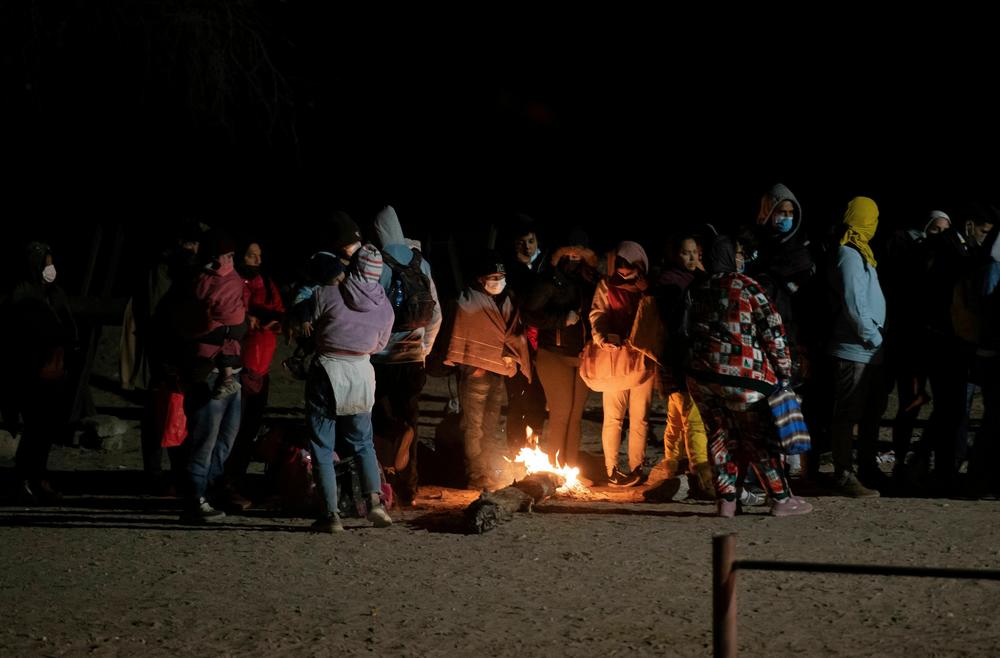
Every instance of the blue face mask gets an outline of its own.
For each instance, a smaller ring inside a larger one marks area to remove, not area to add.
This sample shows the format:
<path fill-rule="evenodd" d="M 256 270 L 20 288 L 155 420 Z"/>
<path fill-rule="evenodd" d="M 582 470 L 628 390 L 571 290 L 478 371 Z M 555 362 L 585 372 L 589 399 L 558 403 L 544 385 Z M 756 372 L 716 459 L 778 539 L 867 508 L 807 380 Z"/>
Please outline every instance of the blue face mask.
<path fill-rule="evenodd" d="M 774 226 L 777 231 L 781 233 L 786 233 L 790 231 L 793 225 L 793 217 L 780 217 L 776 219 Z"/>

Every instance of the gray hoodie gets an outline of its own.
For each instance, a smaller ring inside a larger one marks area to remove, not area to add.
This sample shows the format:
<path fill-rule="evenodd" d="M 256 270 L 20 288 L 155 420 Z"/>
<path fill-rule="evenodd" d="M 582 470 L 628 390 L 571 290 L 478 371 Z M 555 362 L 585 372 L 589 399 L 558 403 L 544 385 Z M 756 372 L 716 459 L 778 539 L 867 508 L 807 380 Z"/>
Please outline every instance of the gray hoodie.
<path fill-rule="evenodd" d="M 757 224 L 763 227 L 767 225 L 775 208 L 785 201 L 789 201 L 793 206 L 793 226 L 787 233 L 774 235 L 775 239 L 780 243 L 789 242 L 798 232 L 802 223 L 802 209 L 795 195 L 785 185 L 778 183 L 762 196 L 760 208 L 757 219 Z"/>
<path fill-rule="evenodd" d="M 431 321 L 426 327 L 413 330 L 392 333 L 386 348 L 371 357 L 372 363 L 422 363 L 430 352 L 442 322 L 442 315 L 440 303 L 429 264 L 426 259 L 422 259 L 421 270 L 431 280 L 430 291 L 436 303 Z M 375 226 L 376 239 L 380 248 L 405 266 L 413 259 L 413 253 L 407 244 L 395 210 L 390 206 L 386 206 L 376 215 Z M 385 262 L 380 280 L 383 289 L 388 293 L 392 277 L 391 267 Z"/>

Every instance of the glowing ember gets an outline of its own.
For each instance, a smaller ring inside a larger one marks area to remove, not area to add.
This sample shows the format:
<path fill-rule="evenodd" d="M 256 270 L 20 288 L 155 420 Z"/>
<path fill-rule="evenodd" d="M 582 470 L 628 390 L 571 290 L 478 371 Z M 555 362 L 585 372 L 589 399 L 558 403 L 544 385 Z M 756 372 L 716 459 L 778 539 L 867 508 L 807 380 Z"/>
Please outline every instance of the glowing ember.
<path fill-rule="evenodd" d="M 565 484 L 556 491 L 560 493 L 567 493 L 571 491 L 584 491 L 588 490 L 579 481 L 579 468 L 558 464 L 558 452 L 555 461 L 550 461 L 548 454 L 537 448 L 538 437 L 533 435 L 533 429 L 527 426 L 526 430 L 529 447 L 522 448 L 514 459 L 514 463 L 523 463 L 528 475 L 538 472 L 549 472 L 557 474 L 565 479 Z"/>

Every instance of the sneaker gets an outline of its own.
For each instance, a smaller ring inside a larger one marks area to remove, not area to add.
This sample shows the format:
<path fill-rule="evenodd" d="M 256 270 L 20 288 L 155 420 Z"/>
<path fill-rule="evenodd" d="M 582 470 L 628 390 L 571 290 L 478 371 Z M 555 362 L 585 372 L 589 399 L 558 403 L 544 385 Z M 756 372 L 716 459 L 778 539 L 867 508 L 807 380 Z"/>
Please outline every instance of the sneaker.
<path fill-rule="evenodd" d="M 739 501 L 740 505 L 744 507 L 763 506 L 766 502 L 766 495 L 762 492 L 760 492 L 746 488 L 745 488 L 740 491 Z"/>
<path fill-rule="evenodd" d="M 195 507 L 191 509 L 182 516 L 183 521 L 198 523 L 214 522 L 224 519 L 226 515 L 224 511 L 214 508 L 204 497 L 200 497 Z"/>
<path fill-rule="evenodd" d="M 234 394 L 240 390 L 241 386 L 236 377 L 228 377 L 217 384 L 212 393 L 212 399 L 221 400 L 226 398 Z"/>
<path fill-rule="evenodd" d="M 608 485 L 614 487 L 630 487 L 638 485 L 641 478 L 641 467 L 627 474 L 623 473 L 616 465 L 608 477 Z"/>
<path fill-rule="evenodd" d="M 865 487 L 857 478 L 853 472 L 845 471 L 841 476 L 834 481 L 833 488 L 833 492 L 837 495 L 856 498 L 865 497 L 880 497 L 879 491 Z"/>
<path fill-rule="evenodd" d="M 345 529 L 338 514 L 334 514 L 317 519 L 310 527 L 312 532 L 331 534 L 344 532 Z"/>
<path fill-rule="evenodd" d="M 373 506 L 367 515 L 367 520 L 371 522 L 376 528 L 382 528 L 391 526 L 393 522 L 383 505 L 379 504 L 380 505 Z"/>
<path fill-rule="evenodd" d="M 782 517 L 806 514 L 813 510 L 812 505 L 803 499 L 795 496 L 789 496 L 781 500 L 776 500 L 772 502 L 770 514 L 776 517 Z"/>

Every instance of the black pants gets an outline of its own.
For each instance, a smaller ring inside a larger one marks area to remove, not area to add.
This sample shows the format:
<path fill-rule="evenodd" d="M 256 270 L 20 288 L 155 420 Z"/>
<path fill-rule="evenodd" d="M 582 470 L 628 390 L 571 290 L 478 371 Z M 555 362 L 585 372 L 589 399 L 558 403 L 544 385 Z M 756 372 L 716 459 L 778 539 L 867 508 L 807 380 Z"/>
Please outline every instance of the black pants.
<path fill-rule="evenodd" d="M 22 421 L 22 433 L 15 456 L 16 470 L 21 479 L 41 479 L 45 477 L 47 462 L 53 441 L 64 442 L 69 432 L 69 389 L 67 380 L 49 381 L 37 379 L 24 385 L 15 396 Z"/>
<path fill-rule="evenodd" d="M 526 427 L 530 426 L 534 433 L 541 434 L 546 417 L 546 399 L 544 391 L 532 361 L 532 379 L 530 383 L 525 375 L 519 371 L 514 377 L 505 378 L 508 398 L 508 406 L 506 420 L 507 444 L 509 448 L 518 449 L 526 444 Z"/>
<path fill-rule="evenodd" d="M 234 445 L 225 465 L 226 477 L 232 481 L 237 481 L 245 475 L 253 455 L 253 446 L 262 425 L 265 412 L 267 407 L 269 394 L 269 375 L 266 374 L 259 378 L 242 377 L 242 405 L 240 429 L 235 439 Z M 253 379 L 259 383 L 259 389 L 254 391 Z"/>
<path fill-rule="evenodd" d="M 406 468 L 396 476 L 392 483 L 397 495 L 404 501 L 412 500 L 417 491 L 419 483 L 417 457 L 417 436 L 419 413 L 419 397 L 426 383 L 426 375 L 423 362 L 407 363 L 381 363 L 373 364 L 376 382 L 375 402 L 372 414 L 373 431 L 379 437 L 395 445 L 407 430 L 412 428 L 414 436 L 409 448 L 409 459 Z"/>
<path fill-rule="evenodd" d="M 870 473 L 877 468 L 876 457 L 880 421 L 886 406 L 888 396 L 885 381 L 885 370 L 882 364 L 859 363 L 833 357 L 834 385 L 834 395 L 831 428 L 831 434 L 835 471 L 838 476 L 845 471 L 850 472 L 854 470 L 852 451 L 853 424 L 858 424 L 857 452 L 858 456 L 858 470 L 863 473 Z"/>
<path fill-rule="evenodd" d="M 933 407 L 922 442 L 926 441 L 935 452 L 935 478 L 944 486 L 952 485 L 957 474 L 956 453 L 958 439 L 966 412 L 967 387 L 973 356 L 971 348 L 956 339 L 942 341 L 928 354 L 928 377 L 933 397 Z"/>
<path fill-rule="evenodd" d="M 149 476 L 156 480 L 162 473 L 162 462 L 164 450 L 168 455 L 172 475 L 176 479 L 180 477 L 186 462 L 185 449 L 186 443 L 176 447 L 164 449 L 161 445 L 162 439 L 162 428 L 157 425 L 156 418 L 156 407 L 157 403 L 155 387 L 169 385 L 160 378 L 155 379 L 151 378 L 140 424 L 140 438 L 143 461 L 143 470 Z"/>

